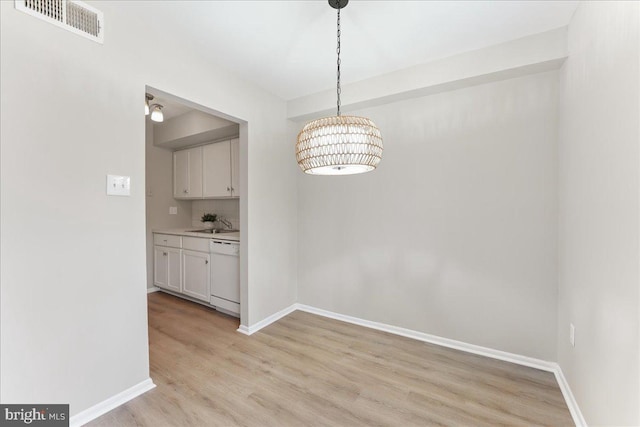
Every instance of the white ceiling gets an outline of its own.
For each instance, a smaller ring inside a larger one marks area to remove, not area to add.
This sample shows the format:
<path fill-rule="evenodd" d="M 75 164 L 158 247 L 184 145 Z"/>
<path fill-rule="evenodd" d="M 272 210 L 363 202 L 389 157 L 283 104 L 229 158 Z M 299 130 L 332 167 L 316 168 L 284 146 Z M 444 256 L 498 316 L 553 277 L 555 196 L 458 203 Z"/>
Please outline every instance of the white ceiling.
<path fill-rule="evenodd" d="M 192 48 L 246 79 L 287 100 L 335 87 L 336 12 L 324 1 L 171 1 L 153 2 L 152 21 L 171 27 L 171 33 L 186 33 L 193 42 Z M 342 81 L 348 83 L 456 54 L 485 47 L 567 25 L 577 5 L 577 1 L 402 1 L 398 0 L 376 1 L 352 0 L 342 12 Z"/>

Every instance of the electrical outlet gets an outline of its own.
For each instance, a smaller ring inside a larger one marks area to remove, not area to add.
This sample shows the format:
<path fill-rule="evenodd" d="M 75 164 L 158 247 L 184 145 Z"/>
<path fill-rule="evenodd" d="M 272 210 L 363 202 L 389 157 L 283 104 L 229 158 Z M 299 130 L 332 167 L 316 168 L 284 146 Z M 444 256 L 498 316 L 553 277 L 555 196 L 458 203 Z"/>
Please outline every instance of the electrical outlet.
<path fill-rule="evenodd" d="M 169 214 L 172 215 L 177 215 L 177 207 L 172 207 L 174 206 L 170 207 L 169 208 Z"/>
<path fill-rule="evenodd" d="M 574 346 L 575 348 L 575 327 L 572 322 L 571 324 L 570 322 L 569 335 L 569 342 L 573 348 Z"/>

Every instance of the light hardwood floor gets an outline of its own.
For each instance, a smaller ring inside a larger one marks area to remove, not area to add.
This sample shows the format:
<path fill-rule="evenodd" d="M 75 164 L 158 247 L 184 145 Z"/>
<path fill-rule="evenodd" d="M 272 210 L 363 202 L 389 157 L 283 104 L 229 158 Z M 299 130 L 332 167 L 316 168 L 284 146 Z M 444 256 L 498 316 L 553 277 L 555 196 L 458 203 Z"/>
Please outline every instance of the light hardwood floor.
<path fill-rule="evenodd" d="M 573 423 L 553 374 L 433 345 L 301 312 L 295 312 L 249 337 L 236 332 L 238 320 L 202 306 L 159 292 L 149 295 L 149 332 L 151 377 L 158 387 L 93 421 L 90 426 L 371 426 L 448 425 L 485 426 L 506 425 L 540 425 L 569 426 Z"/>

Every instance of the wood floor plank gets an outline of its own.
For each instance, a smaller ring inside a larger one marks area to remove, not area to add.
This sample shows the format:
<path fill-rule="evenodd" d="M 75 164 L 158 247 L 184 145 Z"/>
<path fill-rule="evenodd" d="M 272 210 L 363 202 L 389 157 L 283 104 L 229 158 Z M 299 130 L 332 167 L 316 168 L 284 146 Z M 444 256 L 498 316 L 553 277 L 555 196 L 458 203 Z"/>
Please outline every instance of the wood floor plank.
<path fill-rule="evenodd" d="M 158 387 L 91 422 L 90 426 L 431 426 L 529 426 L 534 425 L 573 426 L 571 417 L 553 374 L 501 361 L 438 346 L 301 312 L 295 312 L 249 337 L 236 332 L 238 320 L 197 304 L 158 291 L 148 296 L 150 361 L 151 376 Z"/>

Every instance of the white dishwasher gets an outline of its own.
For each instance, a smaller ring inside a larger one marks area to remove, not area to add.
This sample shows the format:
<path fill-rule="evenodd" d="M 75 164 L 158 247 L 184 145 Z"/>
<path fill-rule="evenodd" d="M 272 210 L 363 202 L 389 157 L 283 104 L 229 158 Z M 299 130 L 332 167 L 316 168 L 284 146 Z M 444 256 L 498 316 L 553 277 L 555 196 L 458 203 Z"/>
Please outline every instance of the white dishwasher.
<path fill-rule="evenodd" d="M 211 266 L 211 298 L 210 303 L 221 311 L 239 317 L 240 313 L 240 287 L 239 246 L 239 242 L 212 239 L 210 242 Z"/>

